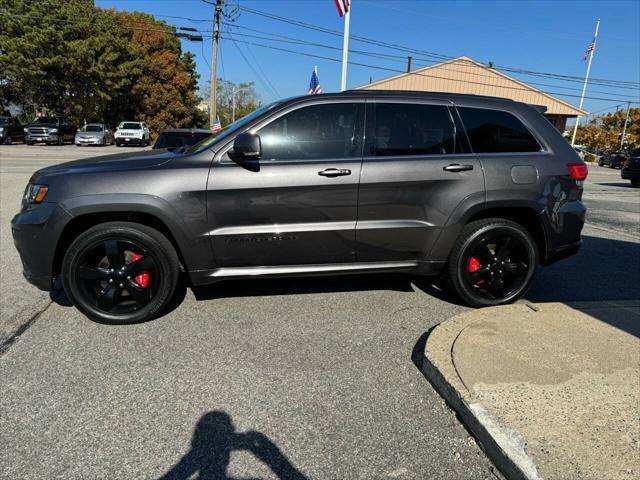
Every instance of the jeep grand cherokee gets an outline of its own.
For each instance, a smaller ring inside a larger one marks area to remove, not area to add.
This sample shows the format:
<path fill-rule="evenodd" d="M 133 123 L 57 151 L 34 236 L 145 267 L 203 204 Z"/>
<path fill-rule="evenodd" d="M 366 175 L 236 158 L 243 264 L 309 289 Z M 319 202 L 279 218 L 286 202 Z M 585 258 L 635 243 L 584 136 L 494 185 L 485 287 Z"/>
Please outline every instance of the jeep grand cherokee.
<path fill-rule="evenodd" d="M 179 154 L 153 151 L 86 159 L 49 167 L 34 173 L 26 189 L 21 212 L 12 221 L 13 238 L 22 259 L 26 278 L 41 289 L 52 290 L 54 280 L 59 277 L 70 301 L 88 317 L 102 322 L 123 323 L 144 321 L 160 314 L 172 297 L 181 271 L 191 285 L 201 285 L 231 278 L 398 271 L 421 275 L 446 274 L 454 291 L 470 306 L 479 307 L 513 302 L 526 292 L 538 267 L 578 251 L 586 209 L 581 201 L 586 165 L 537 107 L 498 98 L 436 93 L 355 91 L 287 99 L 265 106 Z"/>

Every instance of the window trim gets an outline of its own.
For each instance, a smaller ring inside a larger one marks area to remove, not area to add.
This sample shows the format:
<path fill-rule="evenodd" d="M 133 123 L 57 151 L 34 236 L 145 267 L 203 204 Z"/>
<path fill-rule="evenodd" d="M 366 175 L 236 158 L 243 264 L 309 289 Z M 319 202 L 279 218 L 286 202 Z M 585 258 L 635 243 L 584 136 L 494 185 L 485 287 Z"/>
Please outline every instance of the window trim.
<path fill-rule="evenodd" d="M 223 146 L 217 151 L 214 157 L 214 162 L 223 165 L 237 165 L 239 164 L 231 159 L 227 160 L 223 158 L 233 146 L 235 139 L 239 134 L 248 132 L 254 134 L 259 130 L 277 120 L 288 113 L 307 107 L 319 105 L 329 105 L 346 103 L 353 104 L 366 104 L 366 98 L 336 98 L 331 100 L 321 99 L 313 101 L 305 101 L 287 106 L 278 111 L 274 112 L 266 118 L 258 119 L 255 123 L 244 130 L 238 132 Z M 264 160 L 265 164 L 271 165 L 300 163 L 301 164 L 308 164 L 314 162 L 346 162 L 361 161 L 363 149 L 359 157 L 348 157 L 307 160 L 300 159 L 282 160 Z M 366 109 L 362 108 L 362 148 L 366 141 Z M 256 162 L 260 162 L 259 158 Z"/>
<path fill-rule="evenodd" d="M 477 156 L 493 156 L 497 155 L 501 156 L 518 155 L 525 155 L 548 154 L 552 153 L 552 151 L 544 140 L 537 133 L 535 129 L 532 129 L 528 121 L 516 111 L 503 108 L 489 107 L 465 104 L 464 103 L 460 104 L 454 103 L 453 106 L 460 120 L 460 122 L 464 130 L 471 153 Z M 518 119 L 529 133 L 536 141 L 540 147 L 541 150 L 529 152 L 474 152 L 472 143 L 468 135 L 468 131 L 460 113 L 459 108 L 472 108 L 480 110 L 487 110 L 496 111 L 509 114 Z"/>

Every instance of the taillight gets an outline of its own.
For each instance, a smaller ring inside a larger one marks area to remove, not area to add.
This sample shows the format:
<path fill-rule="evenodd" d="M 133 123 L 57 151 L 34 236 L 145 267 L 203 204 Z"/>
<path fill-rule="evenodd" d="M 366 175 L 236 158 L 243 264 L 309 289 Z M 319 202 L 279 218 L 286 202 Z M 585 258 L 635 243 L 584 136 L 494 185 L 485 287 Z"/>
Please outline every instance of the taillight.
<path fill-rule="evenodd" d="M 588 169 L 586 163 L 568 163 L 567 166 L 571 179 L 577 181 L 582 181 L 586 179 L 588 175 Z"/>

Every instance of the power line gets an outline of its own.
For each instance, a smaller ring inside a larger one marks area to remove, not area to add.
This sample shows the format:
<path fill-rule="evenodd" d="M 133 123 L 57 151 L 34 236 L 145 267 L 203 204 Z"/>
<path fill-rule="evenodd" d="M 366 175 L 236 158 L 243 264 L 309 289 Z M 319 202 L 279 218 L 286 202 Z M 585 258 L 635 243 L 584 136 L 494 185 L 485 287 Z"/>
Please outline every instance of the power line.
<path fill-rule="evenodd" d="M 313 46 L 341 52 L 341 48 L 319 43 L 300 40 L 282 35 L 265 33 L 269 35 L 277 36 L 279 38 L 274 38 L 237 32 L 231 33 L 229 30 L 228 33 L 233 35 L 270 41 L 301 45 Z M 372 52 L 350 49 L 350 53 L 384 59 L 397 62 L 406 63 L 406 57 L 397 55 L 380 54 Z M 456 72 L 485 78 L 496 79 L 495 75 L 486 75 L 476 72 L 459 70 L 442 64 L 438 69 L 450 72 Z M 531 85 L 556 88 L 573 91 L 581 91 L 581 88 L 571 87 L 545 83 L 535 82 L 526 82 Z M 607 95 L 611 94 L 615 95 L 617 93 L 597 90 L 592 90 L 592 93 L 599 93 Z M 457 64 L 462 67 L 468 66 L 476 68 L 476 65 L 469 62 L 469 65 Z M 255 29 L 251 29 L 237 25 L 234 27 L 243 28 L 253 31 L 258 31 Z"/>
<path fill-rule="evenodd" d="M 251 14 L 257 15 L 300 27 L 305 28 L 340 37 L 343 35 L 342 32 L 293 19 L 246 7 L 240 6 L 241 10 Z M 451 60 L 455 58 L 451 56 L 391 43 L 381 41 L 357 35 L 352 35 L 352 39 L 366 43 L 387 48 L 421 54 L 425 56 L 441 60 Z M 497 68 L 524 74 L 537 75 L 554 76 L 560 78 L 582 81 L 581 77 L 526 70 L 506 66 L 496 65 Z M 617 83 L 629 85 L 640 85 L 640 82 L 636 82 L 602 79 L 592 79 L 592 82 L 600 82 Z"/>
<path fill-rule="evenodd" d="M 257 79 L 262 83 L 266 90 L 274 99 L 278 99 L 279 95 L 274 90 L 270 90 L 270 87 L 268 83 L 259 73 L 249 61 L 235 39 L 231 37 L 228 37 L 234 44 L 247 65 L 254 74 Z M 225 36 L 221 38 L 226 38 Z M 246 43 L 245 41 L 241 43 Z"/>
<path fill-rule="evenodd" d="M 398 73 L 406 73 L 419 76 L 433 78 L 455 82 L 466 83 L 487 86 L 491 86 L 511 90 L 526 91 L 530 91 L 529 89 L 482 83 L 468 80 L 463 80 L 431 75 L 414 71 L 410 72 L 381 66 L 349 61 L 351 65 Z M 247 41 L 231 39 L 235 43 L 239 43 L 248 44 L 262 48 L 285 52 L 307 57 L 316 58 L 341 63 L 341 59 L 297 51 Z M 595 97 L 585 96 L 584 98 L 595 100 L 629 102 L 629 99 Z M 562 96 L 579 98 L 581 96 L 564 93 L 554 92 L 540 91 L 541 93 Z M 631 101 L 631 103 L 640 103 L 635 101 Z"/>

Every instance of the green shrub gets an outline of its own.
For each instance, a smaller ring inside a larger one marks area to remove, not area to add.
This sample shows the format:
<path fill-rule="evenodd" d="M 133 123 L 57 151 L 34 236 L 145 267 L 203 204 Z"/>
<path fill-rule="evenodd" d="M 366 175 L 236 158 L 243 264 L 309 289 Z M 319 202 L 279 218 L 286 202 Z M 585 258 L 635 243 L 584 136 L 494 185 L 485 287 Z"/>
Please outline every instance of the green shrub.
<path fill-rule="evenodd" d="M 596 156 L 590 153 L 586 153 L 584 157 L 584 161 L 590 163 L 594 163 L 596 160 Z"/>

